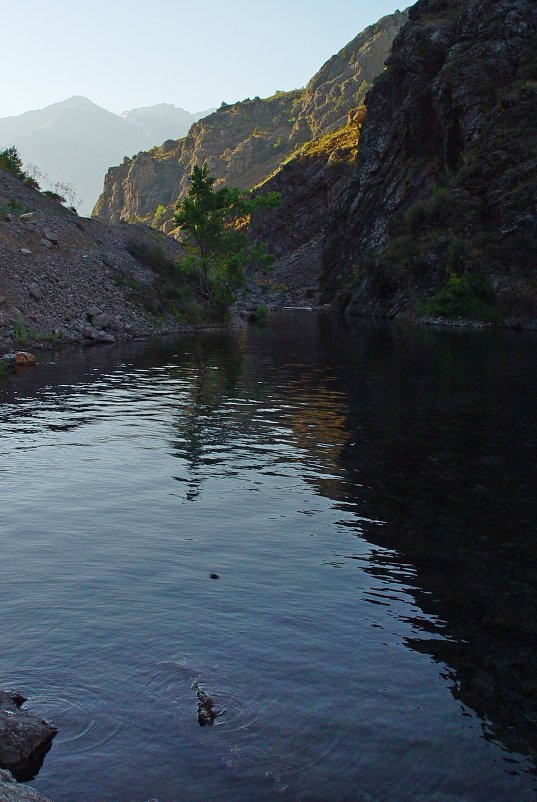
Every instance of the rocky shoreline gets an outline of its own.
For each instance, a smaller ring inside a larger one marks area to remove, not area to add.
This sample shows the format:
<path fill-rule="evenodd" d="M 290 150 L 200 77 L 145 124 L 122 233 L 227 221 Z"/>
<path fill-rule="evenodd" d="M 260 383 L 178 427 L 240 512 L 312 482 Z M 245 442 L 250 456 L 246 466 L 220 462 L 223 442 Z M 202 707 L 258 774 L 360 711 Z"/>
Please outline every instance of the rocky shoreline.
<path fill-rule="evenodd" d="M 0 691 L 0 801 L 5 802 L 48 802 L 46 798 L 33 789 L 19 783 L 33 779 L 39 771 L 57 733 L 56 727 L 48 722 L 29 713 L 22 708 L 27 699 L 18 692 L 10 692 Z"/>

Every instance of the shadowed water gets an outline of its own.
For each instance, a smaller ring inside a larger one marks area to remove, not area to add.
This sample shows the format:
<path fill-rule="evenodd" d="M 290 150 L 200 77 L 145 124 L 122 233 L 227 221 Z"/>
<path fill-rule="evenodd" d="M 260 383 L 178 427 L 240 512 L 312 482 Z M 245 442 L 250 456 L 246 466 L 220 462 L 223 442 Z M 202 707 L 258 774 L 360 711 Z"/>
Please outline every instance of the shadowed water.
<path fill-rule="evenodd" d="M 304 800 L 343 802 L 530 802 L 537 791 L 536 589 L 537 335 L 499 332 L 447 331 L 364 324 L 350 330 L 341 322 L 304 313 L 282 313 L 268 328 L 184 338 L 176 342 L 45 354 L 36 369 L 0 383 L 0 485 L 2 493 L 0 583 L 0 688 L 20 688 L 29 699 L 28 709 L 54 721 L 60 731 L 34 785 L 57 802 L 90 802 Z M 198 689 L 210 696 L 218 713 L 213 726 L 198 725 Z"/>

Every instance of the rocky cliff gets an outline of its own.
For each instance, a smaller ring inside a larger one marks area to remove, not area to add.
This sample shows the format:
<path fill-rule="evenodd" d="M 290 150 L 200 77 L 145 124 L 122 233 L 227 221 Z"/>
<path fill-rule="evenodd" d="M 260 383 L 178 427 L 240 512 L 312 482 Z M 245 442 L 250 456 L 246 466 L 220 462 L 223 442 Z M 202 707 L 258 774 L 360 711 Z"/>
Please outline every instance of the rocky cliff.
<path fill-rule="evenodd" d="M 367 119 L 362 131 L 360 150 L 348 184 L 330 210 L 323 259 L 322 294 L 325 301 L 334 301 L 350 314 L 476 320 L 533 326 L 537 318 L 537 279 L 533 246 L 537 237 L 537 6 L 534 0 L 419 0 L 410 11 L 410 20 L 395 41 L 388 67 L 367 96 Z"/>
<path fill-rule="evenodd" d="M 105 179 L 103 193 L 94 210 L 94 217 L 111 222 L 126 221 L 144 221 L 169 230 L 169 223 L 175 203 L 187 190 L 189 173 L 194 165 L 206 162 L 219 182 L 247 189 L 261 182 L 304 143 L 344 126 L 349 111 L 359 105 L 374 78 L 381 72 L 395 36 L 406 20 L 406 13 L 396 12 L 366 29 L 327 62 L 302 91 L 280 92 L 267 99 L 256 98 L 220 108 L 217 112 L 194 124 L 185 139 L 167 141 L 160 147 L 125 160 L 121 166 L 110 168 Z"/>
<path fill-rule="evenodd" d="M 295 304 L 319 302 L 318 291 L 322 261 L 322 250 L 329 210 L 344 191 L 352 175 L 352 167 L 358 153 L 360 133 L 365 117 L 365 110 L 363 106 L 350 113 L 343 126 L 306 144 L 271 176 L 257 188 L 256 193 L 279 192 L 282 203 L 274 209 L 257 212 L 251 221 L 250 230 L 254 239 L 264 244 L 277 259 L 270 277 L 269 286 L 282 288 L 281 300 Z M 273 304 L 273 300 L 263 292 L 255 302 Z M 263 290 L 263 278 L 257 275 L 251 289 L 260 284 Z"/>

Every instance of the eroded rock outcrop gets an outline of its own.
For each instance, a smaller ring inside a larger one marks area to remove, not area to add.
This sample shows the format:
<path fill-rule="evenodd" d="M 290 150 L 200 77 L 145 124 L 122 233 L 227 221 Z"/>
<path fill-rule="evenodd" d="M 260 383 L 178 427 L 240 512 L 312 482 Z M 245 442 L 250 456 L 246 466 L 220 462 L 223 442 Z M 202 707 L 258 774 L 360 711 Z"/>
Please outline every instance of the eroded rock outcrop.
<path fill-rule="evenodd" d="M 18 693 L 9 693 L 0 691 L 0 767 L 11 772 L 16 779 L 21 780 L 31 779 L 37 774 L 50 747 L 57 730 L 54 726 L 22 709 L 22 704 L 27 700 Z"/>
<path fill-rule="evenodd" d="M 257 212 L 251 221 L 250 230 L 255 240 L 263 243 L 277 259 L 269 278 L 270 285 L 284 288 L 282 295 L 287 302 L 310 305 L 317 302 L 325 228 L 329 210 L 344 190 L 352 175 L 352 167 L 358 153 L 360 133 L 366 112 L 362 107 L 350 113 L 343 127 L 307 144 L 258 189 L 258 194 L 277 191 L 281 197 L 281 204 L 274 209 Z M 268 300 L 260 297 L 257 301 Z"/>
<path fill-rule="evenodd" d="M 386 69 L 366 98 L 367 116 L 351 181 L 332 208 L 328 227 L 330 232 L 323 255 L 323 298 L 352 314 L 441 316 L 533 326 L 537 318 L 537 283 L 533 253 L 537 232 L 537 5 L 531 0 L 420 0 L 410 10 L 410 20 L 396 40 Z"/>
<path fill-rule="evenodd" d="M 302 144 L 343 126 L 349 111 L 360 103 L 374 78 L 381 72 L 395 35 L 407 19 L 406 12 L 395 12 L 366 29 L 326 63 L 302 91 L 280 92 L 267 99 L 254 98 L 222 108 L 192 126 L 187 137 L 176 141 L 167 141 L 160 147 L 125 160 L 122 165 L 110 169 L 105 177 L 104 190 L 94 210 L 94 217 L 110 222 L 142 220 L 159 228 L 169 223 L 175 203 L 187 191 L 189 175 L 194 165 L 205 163 L 221 183 L 248 189 L 262 181 Z"/>

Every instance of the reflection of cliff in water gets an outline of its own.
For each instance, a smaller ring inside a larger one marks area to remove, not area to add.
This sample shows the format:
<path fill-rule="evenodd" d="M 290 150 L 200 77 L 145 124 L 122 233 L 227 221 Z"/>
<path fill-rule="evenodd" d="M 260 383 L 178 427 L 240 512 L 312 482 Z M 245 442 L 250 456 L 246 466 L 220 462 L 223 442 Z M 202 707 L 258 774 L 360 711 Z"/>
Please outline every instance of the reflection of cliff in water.
<path fill-rule="evenodd" d="M 370 324 L 348 333 L 343 323 L 311 317 L 296 331 L 263 334 L 253 331 L 238 341 L 214 338 L 206 340 L 189 363 L 196 374 L 189 414 L 178 413 L 176 454 L 188 458 L 192 483 L 189 499 L 194 500 L 209 469 L 226 471 L 226 450 L 242 439 L 262 434 L 259 412 L 275 399 L 272 424 L 290 427 L 294 444 L 307 453 L 311 462 L 326 469 L 326 477 L 319 479 L 317 470 L 304 477 L 345 511 L 352 509 L 358 518 L 357 530 L 380 549 L 367 570 L 380 578 L 413 565 L 410 591 L 425 615 L 411 622 L 417 635 L 406 644 L 447 664 L 454 696 L 479 713 L 486 737 L 498 738 L 506 747 L 537 759 L 536 620 L 537 582 L 535 529 L 537 501 L 534 491 L 537 422 L 534 406 L 537 379 L 528 371 L 535 345 L 531 337 L 489 332 L 448 332 Z M 226 416 L 226 405 L 236 395 L 251 400 L 238 415 Z M 362 516 L 385 525 L 363 523 Z"/>
<path fill-rule="evenodd" d="M 537 579 L 536 408 L 537 377 L 531 371 L 536 340 L 492 332 L 443 332 L 382 326 L 356 329 L 348 340 L 326 321 L 324 342 L 340 388 L 347 396 L 348 416 L 345 428 L 352 431 L 336 461 L 354 481 L 341 483 L 336 494 L 341 505 L 356 504 L 367 515 L 387 522 L 381 527 L 370 527 L 365 536 L 372 542 L 396 551 L 392 560 L 399 565 L 411 563 L 416 570 L 413 595 L 423 611 L 439 622 L 413 621 L 417 634 L 407 645 L 448 664 L 453 695 L 480 714 L 486 736 L 499 739 L 508 747 L 537 759 Z M 385 553 L 369 571 L 380 576 L 391 572 Z"/>
<path fill-rule="evenodd" d="M 41 369 L 3 385 L 0 424 L 30 437 L 37 424 L 32 414 L 21 420 L 14 390 L 35 399 L 34 413 L 41 416 L 38 428 L 55 428 L 91 425 L 94 412 L 78 402 L 81 390 L 120 398 L 143 392 L 144 382 L 163 385 L 162 405 L 170 419 L 170 449 L 177 458 L 177 480 L 185 486 L 184 499 L 194 504 L 209 477 L 231 475 L 238 459 L 264 471 L 262 449 L 270 437 L 280 438 L 270 455 L 270 470 L 296 458 L 306 480 L 344 512 L 343 518 L 373 544 L 378 545 L 366 570 L 378 578 L 412 572 L 405 586 L 425 615 L 411 622 L 415 633 L 407 647 L 430 655 L 447 666 L 454 696 L 480 715 L 485 734 L 537 761 L 537 618 L 537 568 L 535 471 L 537 459 L 536 375 L 532 371 L 537 338 L 502 332 L 449 332 L 387 325 L 362 325 L 349 333 L 343 322 L 303 315 L 285 325 L 227 335 L 185 338 L 178 343 L 146 343 L 103 352 L 64 352 L 47 369 L 45 385 Z"/>

